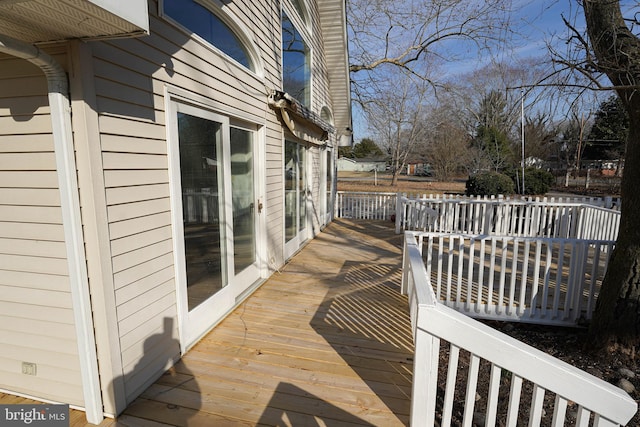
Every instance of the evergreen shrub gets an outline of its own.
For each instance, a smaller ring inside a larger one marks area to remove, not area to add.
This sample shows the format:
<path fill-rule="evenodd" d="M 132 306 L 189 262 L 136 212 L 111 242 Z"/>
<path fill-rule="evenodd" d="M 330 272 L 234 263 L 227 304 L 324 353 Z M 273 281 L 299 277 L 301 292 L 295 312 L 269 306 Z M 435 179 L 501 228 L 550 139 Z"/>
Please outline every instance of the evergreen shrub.
<path fill-rule="evenodd" d="M 486 172 L 482 172 L 472 176 L 470 176 L 466 183 L 466 195 L 482 196 L 501 195 L 512 195 L 515 191 L 515 186 L 513 180 L 508 176 L 497 172 L 490 171 Z"/>

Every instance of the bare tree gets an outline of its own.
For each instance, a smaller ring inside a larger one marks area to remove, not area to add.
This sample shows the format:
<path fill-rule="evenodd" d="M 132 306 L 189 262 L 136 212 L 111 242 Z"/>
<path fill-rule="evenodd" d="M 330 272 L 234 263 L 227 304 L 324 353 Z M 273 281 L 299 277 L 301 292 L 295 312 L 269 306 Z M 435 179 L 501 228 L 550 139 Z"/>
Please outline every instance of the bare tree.
<path fill-rule="evenodd" d="M 426 144 L 424 148 L 424 152 L 432 168 L 434 177 L 438 180 L 443 181 L 448 181 L 458 173 L 460 169 L 468 167 L 472 160 L 469 155 L 470 151 L 470 135 L 455 118 L 448 108 L 441 107 L 432 111 L 428 123 L 429 131 L 426 140 Z"/>
<path fill-rule="evenodd" d="M 366 111 L 369 124 L 376 135 L 376 139 L 391 157 L 392 181 L 393 186 L 397 185 L 398 176 L 406 164 L 407 159 L 414 151 L 417 145 L 424 142 L 426 131 L 424 124 L 425 111 L 428 89 L 427 85 L 421 80 L 417 80 L 403 73 L 399 73 L 398 77 L 384 86 L 377 85 L 378 97 L 370 102 Z"/>
<path fill-rule="evenodd" d="M 559 125 L 558 130 L 558 137 L 554 146 L 555 152 L 554 154 L 557 160 L 557 170 L 562 170 L 565 174 L 565 186 L 569 186 L 569 179 L 572 171 L 574 171 L 574 177 L 578 176 L 583 152 L 585 144 L 585 136 L 591 124 L 591 113 L 580 108 L 572 108 L 569 114 L 569 118 Z"/>
<path fill-rule="evenodd" d="M 552 146 L 558 133 L 558 128 L 552 122 L 549 116 L 539 113 L 532 117 L 525 116 L 524 134 L 525 138 L 525 152 L 523 157 L 521 152 L 522 148 L 519 144 L 515 149 L 518 157 L 533 158 L 545 160 L 549 159 L 552 150 Z"/>
<path fill-rule="evenodd" d="M 354 100 L 365 106 L 376 96 L 374 83 L 386 80 L 398 69 L 430 83 L 434 88 L 442 84 L 442 75 L 439 71 L 441 65 L 467 58 L 466 53 L 472 51 L 485 54 L 494 46 L 508 38 L 511 1 L 505 0 L 472 1 L 462 0 L 374 0 L 347 0 L 350 57 Z"/>

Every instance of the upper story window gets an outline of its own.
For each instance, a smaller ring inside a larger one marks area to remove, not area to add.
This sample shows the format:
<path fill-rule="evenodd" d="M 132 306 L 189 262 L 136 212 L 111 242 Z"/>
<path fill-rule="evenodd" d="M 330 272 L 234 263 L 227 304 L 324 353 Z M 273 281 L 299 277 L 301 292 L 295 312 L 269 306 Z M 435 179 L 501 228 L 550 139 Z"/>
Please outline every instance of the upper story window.
<path fill-rule="evenodd" d="M 321 110 L 321 119 L 328 123 L 328 124 L 333 125 L 334 123 L 333 115 L 331 111 L 328 106 L 323 106 Z"/>
<path fill-rule="evenodd" d="M 255 71 L 255 68 L 247 49 L 235 32 L 221 19 L 208 8 L 203 6 L 204 1 L 188 0 L 163 0 L 164 14 L 177 22 L 190 31 L 196 34 L 248 69 Z"/>
<path fill-rule="evenodd" d="M 303 5 L 303 4 L 302 0 L 293 0 L 292 2 L 299 16 L 305 24 L 308 24 L 307 20 L 306 9 Z"/>
<path fill-rule="evenodd" d="M 307 107 L 310 107 L 310 51 L 300 32 L 296 28 L 285 12 L 283 10 L 282 15 L 282 51 L 283 73 L 283 90 L 287 93 L 295 98 Z"/>

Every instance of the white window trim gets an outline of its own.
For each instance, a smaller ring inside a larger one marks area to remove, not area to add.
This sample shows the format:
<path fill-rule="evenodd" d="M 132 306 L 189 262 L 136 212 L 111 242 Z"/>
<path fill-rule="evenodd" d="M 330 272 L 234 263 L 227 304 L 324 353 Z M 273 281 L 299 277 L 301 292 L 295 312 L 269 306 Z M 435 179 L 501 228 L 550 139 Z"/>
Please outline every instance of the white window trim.
<path fill-rule="evenodd" d="M 306 33 L 305 36 L 311 38 L 312 34 L 312 28 L 311 17 L 309 11 L 309 7 L 306 0 L 298 0 L 303 10 L 302 11 L 303 16 L 299 16 L 295 7 L 293 3 L 294 0 L 290 0 L 291 8 L 287 7 L 283 6 L 285 10 L 289 11 L 291 9 L 296 13 L 287 13 L 288 16 L 296 21 L 296 24 L 300 23 L 300 28 L 303 28 Z"/>
<path fill-rule="evenodd" d="M 207 97 L 187 90 L 179 87 L 167 84 L 165 87 L 165 101 L 178 100 L 185 103 L 190 104 L 222 114 L 234 118 L 254 124 L 258 126 L 265 126 L 265 116 L 255 115 L 219 102 Z"/>
<path fill-rule="evenodd" d="M 158 15 L 192 37 L 205 47 L 211 50 L 237 66 L 255 75 L 261 79 L 265 77 L 265 68 L 257 47 L 251 36 L 251 31 L 240 21 L 235 16 L 228 6 L 226 6 L 218 0 L 193 0 L 207 9 L 229 27 L 234 34 L 240 41 L 243 45 L 255 70 L 246 67 L 228 55 L 213 44 L 206 40 L 198 34 L 194 33 L 172 18 L 164 12 L 164 0 L 160 0 L 158 6 Z"/>

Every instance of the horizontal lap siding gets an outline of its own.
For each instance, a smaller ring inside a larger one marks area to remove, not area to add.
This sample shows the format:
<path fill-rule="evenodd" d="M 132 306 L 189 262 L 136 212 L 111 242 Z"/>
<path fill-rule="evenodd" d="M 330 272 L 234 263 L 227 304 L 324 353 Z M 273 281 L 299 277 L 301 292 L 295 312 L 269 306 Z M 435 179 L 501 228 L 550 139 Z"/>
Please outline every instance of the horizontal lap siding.
<path fill-rule="evenodd" d="M 82 390 L 63 228 L 54 149 L 51 131 L 50 109 L 48 104 L 46 79 L 40 70 L 24 61 L 3 56 L 0 60 L 0 349 L 0 388 L 41 398 L 83 406 Z M 36 376 L 22 374 L 22 361 L 37 364 Z"/>
<path fill-rule="evenodd" d="M 325 47 L 323 43 L 324 37 L 321 31 L 320 24 L 320 17 L 318 9 L 314 2 L 309 2 L 315 5 L 309 9 L 312 25 L 312 44 L 314 65 L 312 71 L 312 81 L 313 109 L 319 115 L 322 108 L 327 107 L 333 112 L 333 108 L 329 92 L 327 66 L 325 59 Z M 316 234 L 324 222 L 324 212 L 322 210 L 324 205 L 325 191 L 325 174 L 323 174 L 322 157 L 322 150 L 317 146 L 313 146 L 310 151 L 311 157 L 311 171 L 312 215 L 313 229 Z M 329 134 L 330 138 L 335 138 L 335 135 Z M 328 142 L 332 144 L 335 142 L 331 139 Z M 334 19 L 341 19 L 337 15 Z"/>
<path fill-rule="evenodd" d="M 104 176 L 116 306 L 126 392 L 130 401 L 180 353 L 177 341 L 177 314 L 169 176 L 168 171 L 165 86 L 169 85 L 209 98 L 225 108 L 242 111 L 255 118 L 259 125 L 267 124 L 266 152 L 281 153 L 281 130 L 275 114 L 268 108 L 265 85 L 274 86 L 226 62 L 217 54 L 155 14 L 157 7 L 153 2 L 150 7 L 151 36 L 92 43 L 93 63 Z M 263 53 L 267 74 L 272 75 L 277 68 L 271 51 L 274 37 L 262 23 L 265 17 L 255 17 L 255 13 L 271 15 L 275 11 L 248 2 L 242 5 L 228 4 L 251 30 L 260 29 L 253 37 L 262 49 L 268 46 L 269 53 Z M 281 155 L 268 157 L 267 174 L 277 174 L 278 190 L 267 194 L 266 211 L 271 215 L 278 215 L 278 223 L 270 224 L 269 232 L 281 240 L 282 168 Z"/>

